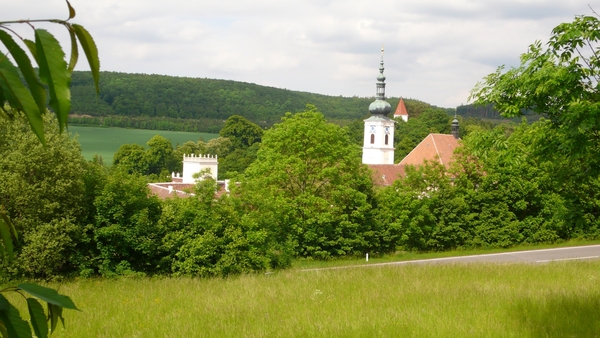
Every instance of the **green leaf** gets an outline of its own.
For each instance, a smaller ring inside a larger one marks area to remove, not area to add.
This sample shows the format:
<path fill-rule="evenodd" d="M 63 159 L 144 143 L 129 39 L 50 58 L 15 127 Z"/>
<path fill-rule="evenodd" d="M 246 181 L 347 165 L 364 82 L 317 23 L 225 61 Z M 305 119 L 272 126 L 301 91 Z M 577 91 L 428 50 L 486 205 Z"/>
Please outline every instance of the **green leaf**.
<path fill-rule="evenodd" d="M 32 298 L 27 298 L 27 301 L 31 324 L 34 330 L 35 335 L 39 338 L 44 338 L 48 337 L 48 326 L 45 313 L 41 304 L 36 299 Z"/>
<path fill-rule="evenodd" d="M 59 317 L 60 318 L 64 328 L 64 320 L 62 316 L 62 312 L 63 308 L 59 306 L 52 304 L 48 303 L 48 318 L 50 321 L 50 333 L 54 332 L 58 322 Z"/>
<path fill-rule="evenodd" d="M 8 334 L 8 337 L 32 337 L 31 330 L 28 323 L 20 317 L 20 313 L 4 296 L 0 294 L 0 315 L 0 320 L 4 325 Z"/>
<path fill-rule="evenodd" d="M 40 112 L 44 112 L 46 108 L 46 93 L 45 89 L 39 80 L 29 58 L 24 51 L 13 39 L 10 35 L 3 30 L 0 30 L 0 40 L 6 47 L 12 56 L 25 80 L 34 99 L 38 107 Z"/>
<path fill-rule="evenodd" d="M 6 221 L 7 217 L 2 212 L 0 219 L 0 236 L 2 240 L 3 249 L 2 256 L 5 257 L 8 262 L 12 262 L 14 258 L 13 245 L 12 239 L 10 235 L 10 228 Z"/>
<path fill-rule="evenodd" d="M 26 45 L 30 52 L 33 56 L 36 61 L 37 59 L 37 49 L 34 41 L 27 39 L 23 39 L 24 44 Z"/>
<path fill-rule="evenodd" d="M 69 12 L 69 16 L 68 20 L 69 20 L 75 17 L 76 13 L 74 8 L 71 5 L 68 0 L 66 0 L 68 6 Z"/>
<path fill-rule="evenodd" d="M 33 296 L 38 298 L 51 304 L 70 309 L 79 310 L 68 296 L 63 295 L 59 294 L 56 290 L 35 284 L 27 283 L 20 283 L 17 287 L 22 290 L 27 292 Z"/>
<path fill-rule="evenodd" d="M 18 70 L 5 55 L 0 52 L 0 88 L 2 88 L 5 98 L 12 107 L 22 111 L 26 114 L 32 130 L 36 135 L 42 144 L 45 144 L 44 135 L 44 129 L 42 117 L 42 113 L 39 109 L 31 93 L 21 81 Z"/>
<path fill-rule="evenodd" d="M 55 112 L 59 123 L 60 131 L 62 132 L 67 121 L 71 106 L 69 85 L 71 80 L 67 65 L 64 59 L 65 55 L 58 41 L 47 31 L 43 29 L 36 29 L 35 33 L 37 53 L 37 59 L 39 67 L 40 79 L 49 86 L 50 100 L 49 104 Z"/>
<path fill-rule="evenodd" d="M 78 51 L 77 40 L 75 32 L 71 25 L 67 25 L 67 28 L 69 32 L 71 40 L 71 56 L 68 67 L 69 72 L 72 73 L 76 64 L 78 60 Z"/>
<path fill-rule="evenodd" d="M 13 235 L 18 242 L 18 234 L 13 224 L 8 216 L 5 211 L 0 210 L 0 218 L 2 218 L 2 219 L 8 227 L 12 235 L 12 237 Z M 2 209 L 2 206 L 0 206 L 0 209 Z"/>
<path fill-rule="evenodd" d="M 96 89 L 96 93 L 99 93 L 99 74 L 100 64 L 98 55 L 98 51 L 95 43 L 92 37 L 87 30 L 83 27 L 77 24 L 73 24 L 72 26 L 86 55 L 86 57 L 90 66 Z"/>
<path fill-rule="evenodd" d="M 0 335 L 3 337 L 8 337 L 8 332 L 6 327 L 2 321 L 0 321 Z"/>

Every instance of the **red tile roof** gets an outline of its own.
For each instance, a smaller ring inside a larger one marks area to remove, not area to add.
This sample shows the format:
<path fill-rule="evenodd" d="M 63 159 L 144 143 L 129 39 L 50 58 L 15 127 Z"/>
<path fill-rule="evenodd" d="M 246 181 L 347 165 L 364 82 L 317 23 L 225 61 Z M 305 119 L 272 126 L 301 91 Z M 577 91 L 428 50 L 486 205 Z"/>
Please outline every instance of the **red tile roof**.
<path fill-rule="evenodd" d="M 429 134 L 426 138 L 409 153 L 398 165 L 421 165 L 426 160 L 438 160 L 443 165 L 448 166 L 448 165 L 452 159 L 453 152 L 459 145 L 459 140 L 452 135 L 444 134 Z"/>
<path fill-rule="evenodd" d="M 371 164 L 367 166 L 371 169 L 373 182 L 377 186 L 389 186 L 398 178 L 405 175 L 404 165 L 394 164 Z"/>
<path fill-rule="evenodd" d="M 193 196 L 193 194 L 182 191 L 185 189 L 190 189 L 194 187 L 194 184 L 181 183 L 177 182 L 167 182 L 165 183 L 149 183 L 148 186 L 152 194 L 156 195 L 161 199 L 171 198 L 175 196 L 182 197 L 186 197 Z"/>
<path fill-rule="evenodd" d="M 403 100 L 401 97 L 400 100 L 396 109 L 394 113 L 394 117 L 397 117 L 405 115 L 408 116 L 408 113 Z"/>
<path fill-rule="evenodd" d="M 193 191 L 195 184 L 175 182 L 165 182 L 163 183 L 149 183 L 148 186 L 151 193 L 155 195 L 161 199 L 173 198 L 174 196 L 183 197 L 188 197 L 196 195 L 185 191 Z M 217 190 L 215 193 L 215 199 L 229 192 L 226 190 L 225 181 L 217 181 Z"/>

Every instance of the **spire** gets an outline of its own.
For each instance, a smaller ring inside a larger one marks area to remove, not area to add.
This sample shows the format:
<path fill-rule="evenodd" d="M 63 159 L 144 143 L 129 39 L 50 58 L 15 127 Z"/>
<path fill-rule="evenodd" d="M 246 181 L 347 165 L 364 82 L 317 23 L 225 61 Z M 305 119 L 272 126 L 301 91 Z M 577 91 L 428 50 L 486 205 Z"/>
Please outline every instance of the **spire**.
<path fill-rule="evenodd" d="M 369 112 L 373 115 L 380 115 L 387 116 L 388 113 L 391 112 L 391 107 L 389 103 L 385 101 L 385 81 L 386 77 L 384 75 L 384 62 L 383 58 L 384 54 L 384 49 L 382 45 L 381 54 L 381 58 L 379 70 L 380 72 L 377 78 L 378 82 L 376 84 L 376 100 L 370 104 L 369 108 Z"/>
<path fill-rule="evenodd" d="M 457 118 L 456 111 L 455 114 L 454 118 L 452 122 L 451 129 L 451 134 L 457 139 L 459 139 L 459 122 Z"/>
<path fill-rule="evenodd" d="M 403 98 L 400 98 L 399 102 L 396 109 L 394 113 L 394 118 L 401 117 L 408 117 L 408 114 Z"/>

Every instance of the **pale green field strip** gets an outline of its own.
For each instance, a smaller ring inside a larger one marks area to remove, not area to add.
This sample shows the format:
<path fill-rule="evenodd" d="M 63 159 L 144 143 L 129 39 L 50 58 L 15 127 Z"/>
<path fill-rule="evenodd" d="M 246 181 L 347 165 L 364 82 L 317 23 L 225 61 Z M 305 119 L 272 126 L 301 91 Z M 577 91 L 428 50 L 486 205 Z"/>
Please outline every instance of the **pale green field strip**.
<path fill-rule="evenodd" d="M 158 134 L 168 139 L 170 139 L 174 147 L 178 144 L 182 144 L 188 141 L 197 141 L 201 138 L 205 141 L 218 137 L 219 134 L 182 132 L 154 130 L 128 129 L 122 128 L 108 128 L 77 126 L 69 126 L 68 131 L 73 135 L 78 135 L 77 138 L 81 145 L 83 157 L 88 160 L 92 159 L 95 153 L 101 155 L 106 164 L 111 164 L 114 154 L 122 144 L 130 144 L 134 143 L 144 145 L 154 136 Z"/>
<path fill-rule="evenodd" d="M 352 269 L 305 272 L 288 270 L 271 274 L 248 275 L 226 279 L 162 278 L 100 280 L 85 280 L 52 285 L 71 297 L 83 312 L 65 311 L 66 329 L 60 328 L 53 337 L 594 337 L 600 332 L 600 260 L 558 262 L 536 265 L 526 264 L 408 265 L 370 269 Z"/>

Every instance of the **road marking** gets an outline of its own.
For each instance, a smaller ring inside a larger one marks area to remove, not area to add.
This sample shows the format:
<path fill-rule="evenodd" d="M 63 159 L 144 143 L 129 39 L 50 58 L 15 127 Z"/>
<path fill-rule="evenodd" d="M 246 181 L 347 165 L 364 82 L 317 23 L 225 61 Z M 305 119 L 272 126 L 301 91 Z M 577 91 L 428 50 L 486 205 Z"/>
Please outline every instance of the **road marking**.
<path fill-rule="evenodd" d="M 513 255 L 517 256 L 524 253 L 538 252 L 561 251 L 566 250 L 599 248 L 600 245 L 590 245 L 586 246 L 580 246 L 530 250 L 512 251 L 500 253 L 482 254 L 476 255 L 456 256 L 439 258 L 402 261 L 385 262 L 381 263 L 361 264 L 319 268 L 310 268 L 298 270 L 301 272 L 321 271 L 328 270 L 333 270 L 355 268 L 376 267 L 394 265 L 400 265 L 416 263 L 431 263 L 443 261 L 453 260 L 460 264 L 460 260 L 488 257 L 509 255 Z M 538 263 L 563 260 L 590 259 L 597 258 L 600 256 L 587 256 L 589 257 L 562 259 L 534 261 Z"/>
<path fill-rule="evenodd" d="M 537 263 L 549 262 L 558 261 L 564 261 L 575 260 L 579 260 L 592 259 L 599 258 L 599 256 L 588 256 L 584 257 L 579 257 L 567 258 L 559 259 L 543 260 L 539 260 L 535 262 Z"/>

